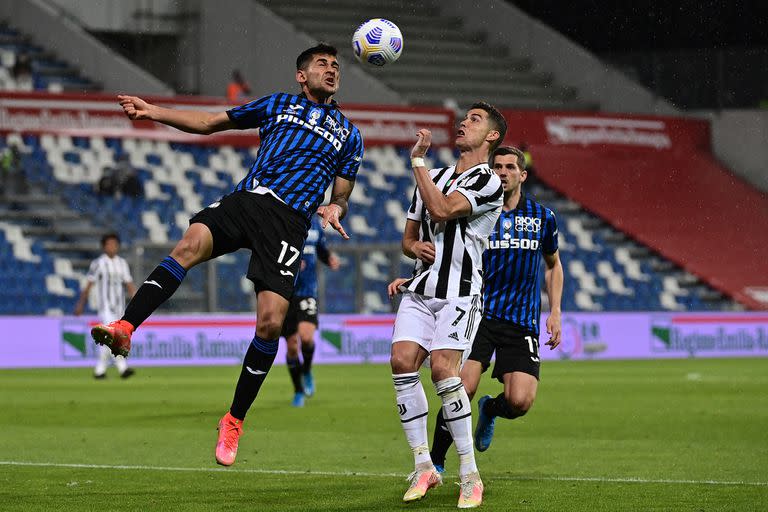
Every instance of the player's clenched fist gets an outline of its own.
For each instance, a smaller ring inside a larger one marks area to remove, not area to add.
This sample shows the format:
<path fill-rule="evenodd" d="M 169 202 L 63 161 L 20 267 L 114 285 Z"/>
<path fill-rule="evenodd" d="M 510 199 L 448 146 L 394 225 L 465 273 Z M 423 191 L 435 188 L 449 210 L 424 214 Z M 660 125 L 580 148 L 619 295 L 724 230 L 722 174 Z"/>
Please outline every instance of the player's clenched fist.
<path fill-rule="evenodd" d="M 136 120 L 151 119 L 150 112 L 150 104 L 149 104 L 140 98 L 133 96 L 118 95 L 119 103 L 130 120 Z"/>

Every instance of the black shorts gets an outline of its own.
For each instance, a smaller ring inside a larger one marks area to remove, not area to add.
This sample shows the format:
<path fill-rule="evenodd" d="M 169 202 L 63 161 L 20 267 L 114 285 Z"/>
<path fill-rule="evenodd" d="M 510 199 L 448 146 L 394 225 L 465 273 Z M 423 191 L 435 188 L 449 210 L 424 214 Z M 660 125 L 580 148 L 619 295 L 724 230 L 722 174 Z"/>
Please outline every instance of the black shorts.
<path fill-rule="evenodd" d="M 317 327 L 318 323 L 317 302 L 316 298 L 312 297 L 293 296 L 290 301 L 289 308 L 284 321 L 282 329 L 281 336 L 286 338 L 298 332 L 298 326 L 300 322 L 311 322 Z"/>
<path fill-rule="evenodd" d="M 492 376 L 503 382 L 503 374 L 517 371 L 533 375 L 538 381 L 540 372 L 539 343 L 537 334 L 512 323 L 489 319 L 484 317 L 481 321 L 468 358 L 481 363 L 484 373 L 488 368 L 495 350 L 496 358 Z"/>
<path fill-rule="evenodd" d="M 201 223 L 209 228 L 214 238 L 211 259 L 243 248 L 252 251 L 247 276 L 254 283 L 256 292 L 264 290 L 273 291 L 290 301 L 299 270 L 304 243 L 308 232 L 309 223 L 304 216 L 269 194 L 259 194 L 237 190 L 199 212 L 190 219 L 190 224 Z"/>

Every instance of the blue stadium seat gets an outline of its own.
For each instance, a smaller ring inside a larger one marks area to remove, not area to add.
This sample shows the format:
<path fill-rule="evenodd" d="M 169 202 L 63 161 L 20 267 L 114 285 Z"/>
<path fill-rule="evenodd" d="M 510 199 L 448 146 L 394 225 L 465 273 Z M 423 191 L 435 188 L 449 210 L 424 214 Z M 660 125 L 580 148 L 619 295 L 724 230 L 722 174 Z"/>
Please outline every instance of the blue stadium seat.
<path fill-rule="evenodd" d="M 150 232 L 143 222 L 142 212 L 153 211 L 157 213 L 170 241 L 180 238 L 188 224 L 177 225 L 177 214 L 192 215 L 195 211 L 184 211 L 188 203 L 205 207 L 230 192 L 252 162 L 251 151 L 243 148 L 234 149 L 242 164 L 240 170 L 210 168 L 212 157 L 223 150 L 217 147 L 173 142 L 168 144 L 172 151 L 186 155 L 194 167 L 179 170 L 190 186 L 168 182 L 168 171 L 163 169 L 163 155 L 153 152 L 146 155 L 146 164 L 136 170 L 145 191 L 149 185 L 163 197 L 148 195 L 137 198 L 102 197 L 95 193 L 93 182 L 59 183 L 39 136 L 26 134 L 22 138 L 29 151 L 22 159 L 29 181 L 45 186 L 52 193 L 59 193 L 71 208 L 88 213 L 101 228 L 112 229 L 119 225 L 125 242 L 147 238 Z M 561 256 L 567 275 L 571 262 L 581 262 L 586 276 L 566 275 L 563 302 L 564 310 L 580 310 L 574 297 L 590 279 L 599 290 L 590 296 L 604 310 L 628 311 L 661 309 L 660 295 L 664 290 L 661 274 L 655 273 L 648 262 L 640 262 L 637 267 L 649 280 L 632 279 L 616 256 L 615 247 L 603 236 L 611 229 L 605 226 L 590 233 L 597 250 L 581 250 L 568 226 L 568 218 L 596 220 L 585 212 L 558 213 L 562 247 Z M 398 244 L 402 235 L 399 222 L 383 206 L 395 200 L 405 212 L 410 203 L 415 183 L 410 173 L 395 169 L 382 169 L 374 158 L 365 157 L 353 200 L 374 206 L 353 205 L 350 215 L 363 216 L 362 230 L 373 228 L 373 232 L 357 231 L 349 217 L 344 223 L 355 242 L 387 242 Z M 220 264 L 219 303 L 250 307 L 250 292 L 241 290 L 240 280 L 247 267 L 248 252 L 234 255 L 234 263 Z M 322 300 L 328 312 L 349 312 L 355 309 L 355 272 L 348 266 L 345 272 L 326 272 L 326 287 L 333 292 L 333 300 Z M 28 289 L 45 295 L 45 283 L 38 266 L 15 260 L 11 247 L 0 232 L 0 256 L 3 262 L 0 279 L 7 275 L 28 275 L 24 284 Z M 87 137 L 72 137 L 71 149 L 63 153 L 64 160 L 72 164 L 83 163 L 82 153 L 101 150 Z M 376 294 L 381 304 L 388 304 L 385 289 L 389 268 L 377 270 L 387 278 L 365 278 L 363 285 L 366 292 Z M 105 138 L 103 144 L 113 162 L 124 153 L 124 142 L 115 138 Z M 676 297 L 679 303 L 690 309 L 706 309 L 713 306 L 693 295 Z M 36 301 L 35 312 L 44 312 L 46 307 L 67 306 L 67 298 L 56 297 L 46 301 Z M 33 253 L 41 257 L 41 266 L 52 268 L 52 260 L 40 244 L 34 244 Z M 392 154 L 402 160 L 402 169 L 409 169 L 409 148 L 395 148 Z M 610 292 L 611 279 L 618 279 L 626 289 L 620 293 Z M 4 300 L 0 314 L 17 307 L 12 300 Z M 413 263 L 401 262 L 401 275 L 410 275 Z M 335 232 L 329 232 L 329 243 L 341 243 Z M 437 154 L 431 154 L 436 166 L 452 163 L 440 161 Z M 599 275 L 601 264 L 604 272 L 608 262 L 610 274 Z"/>

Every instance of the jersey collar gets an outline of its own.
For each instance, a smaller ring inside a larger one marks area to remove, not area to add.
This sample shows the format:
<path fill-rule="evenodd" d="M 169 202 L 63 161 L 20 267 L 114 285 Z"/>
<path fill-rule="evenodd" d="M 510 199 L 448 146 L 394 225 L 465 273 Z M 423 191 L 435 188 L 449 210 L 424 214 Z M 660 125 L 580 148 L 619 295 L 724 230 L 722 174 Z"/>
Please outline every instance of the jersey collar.
<path fill-rule="evenodd" d="M 338 108 L 338 104 L 335 99 L 331 99 L 331 102 L 326 104 L 320 104 L 308 99 L 305 93 L 302 92 L 297 96 L 311 103 L 320 107 L 329 108 Z"/>
<path fill-rule="evenodd" d="M 517 204 L 515 208 L 508 210 L 503 210 L 502 208 L 502 213 L 508 213 L 517 211 L 525 208 L 527 197 L 524 191 L 521 190 L 521 194 Z"/>

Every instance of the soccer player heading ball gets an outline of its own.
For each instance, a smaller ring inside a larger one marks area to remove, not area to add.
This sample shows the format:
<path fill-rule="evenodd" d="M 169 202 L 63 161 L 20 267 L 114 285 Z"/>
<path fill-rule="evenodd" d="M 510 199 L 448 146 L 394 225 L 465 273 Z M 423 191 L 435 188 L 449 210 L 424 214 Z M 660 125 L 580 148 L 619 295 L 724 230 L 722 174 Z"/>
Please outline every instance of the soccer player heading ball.
<path fill-rule="evenodd" d="M 131 334 L 154 311 L 175 292 L 189 269 L 202 262 L 244 248 L 252 252 L 247 277 L 253 282 L 257 296 L 257 330 L 245 356 L 231 408 L 220 420 L 216 459 L 222 465 L 234 464 L 243 421 L 274 361 L 281 329 L 292 294 L 311 217 L 317 212 L 322 218 L 323 229 L 329 224 L 345 238 L 349 238 L 340 222 L 347 212 L 348 202 L 362 158 L 363 142 L 359 131 L 341 112 L 332 98 L 339 88 L 340 68 L 334 47 L 321 43 L 300 53 L 296 62 L 296 77 L 301 94 L 275 93 L 225 112 L 215 113 L 177 110 L 159 107 L 134 96 L 117 96 L 125 113 L 131 120 L 152 120 L 190 133 L 210 134 L 224 130 L 258 128 L 261 142 L 255 161 L 235 190 L 193 216 L 188 229 L 172 251 L 149 275 L 127 307 L 121 320 L 92 328 L 95 343 L 108 345 L 115 354 L 129 355 Z M 330 183 L 333 183 L 330 204 L 319 206 Z"/>

